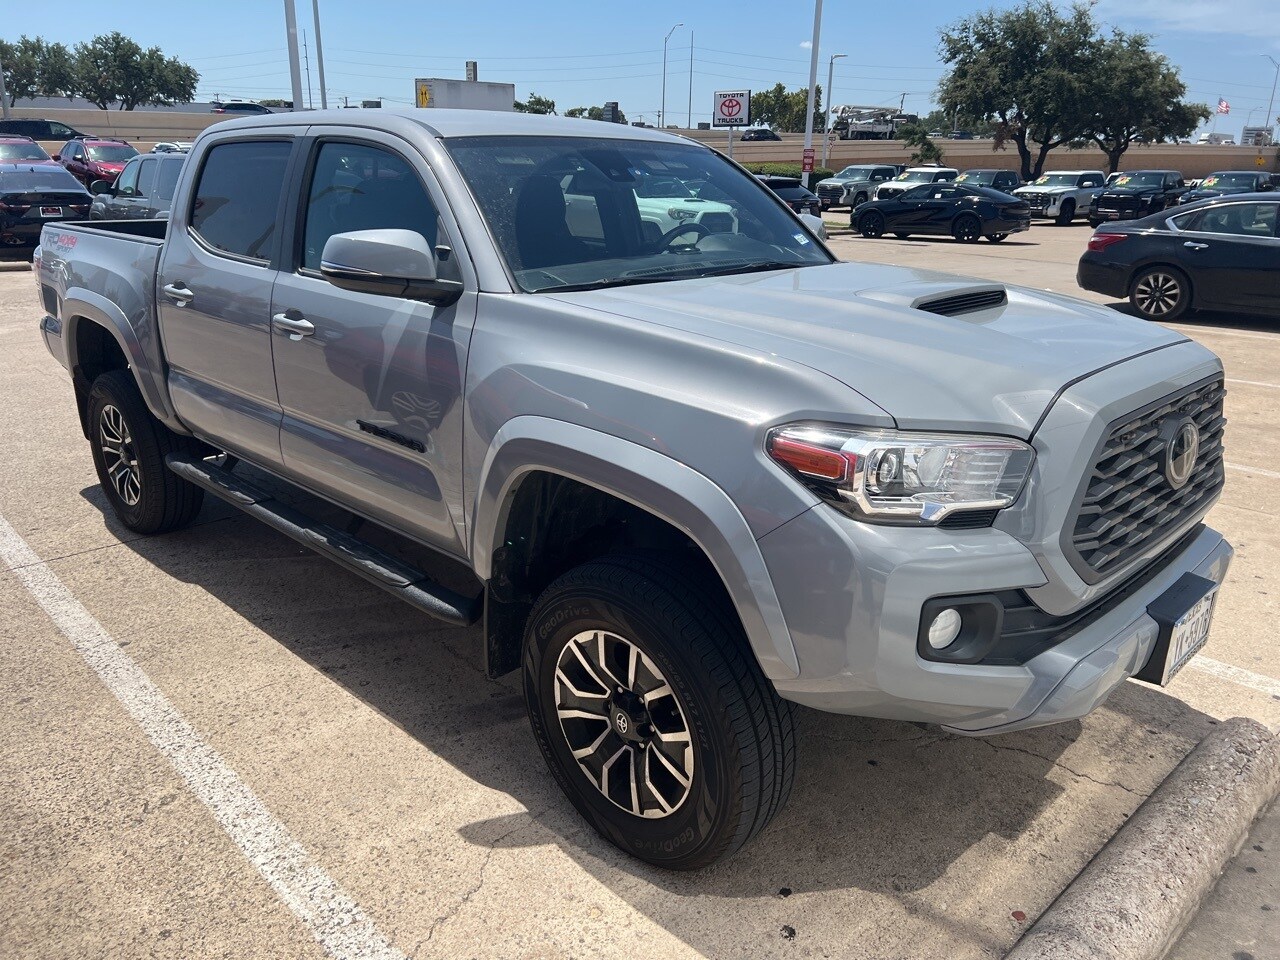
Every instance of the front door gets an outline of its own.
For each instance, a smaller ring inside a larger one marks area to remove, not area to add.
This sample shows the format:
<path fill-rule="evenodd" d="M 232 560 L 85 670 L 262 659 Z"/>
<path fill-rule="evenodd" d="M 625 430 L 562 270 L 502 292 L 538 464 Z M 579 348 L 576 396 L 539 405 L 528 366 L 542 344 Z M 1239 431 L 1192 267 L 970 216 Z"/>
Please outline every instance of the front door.
<path fill-rule="evenodd" d="M 1206 307 L 1220 306 L 1235 310 L 1253 310 L 1272 315 L 1280 311 L 1280 241 L 1277 237 L 1279 201 L 1227 203 L 1200 211 L 1182 235 L 1184 260 L 1192 269 L 1191 279 L 1197 294 L 1197 302 Z"/>
<path fill-rule="evenodd" d="M 417 300 L 342 290 L 326 281 L 319 272 L 325 243 L 333 234 L 372 229 L 406 229 L 422 234 L 436 250 L 439 276 L 466 281 L 463 251 L 458 245 L 456 225 L 441 219 L 441 194 L 426 161 L 409 145 L 392 136 L 364 130 L 334 131 L 310 142 L 295 215 L 287 217 L 295 231 L 272 298 L 272 314 L 282 319 L 272 337 L 276 381 L 283 413 L 281 444 L 285 473 L 300 483 L 362 514 L 460 556 L 464 547 L 454 518 L 461 519 L 462 375 L 476 304 L 474 291 L 443 309 Z"/>
<path fill-rule="evenodd" d="M 191 161 L 200 164 L 187 206 L 174 210 L 157 280 L 157 302 L 174 406 L 181 419 L 201 436 L 230 451 L 267 466 L 278 465 L 280 413 L 271 354 L 271 297 L 280 255 L 285 179 L 296 137 L 304 128 L 272 127 L 268 136 L 240 139 L 220 137 Z"/>

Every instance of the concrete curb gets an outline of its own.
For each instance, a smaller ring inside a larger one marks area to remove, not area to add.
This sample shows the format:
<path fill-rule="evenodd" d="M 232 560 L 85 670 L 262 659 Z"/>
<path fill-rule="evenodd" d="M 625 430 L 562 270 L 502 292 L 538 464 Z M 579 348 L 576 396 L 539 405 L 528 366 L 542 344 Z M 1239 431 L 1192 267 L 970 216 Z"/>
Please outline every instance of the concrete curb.
<path fill-rule="evenodd" d="M 1164 956 L 1214 885 L 1227 861 L 1239 851 L 1255 818 L 1280 789 L 1280 739 L 1257 721 L 1234 717 L 1220 725 L 1191 752 L 1049 907 L 1007 955 L 1006 960 L 1155 960 Z"/>

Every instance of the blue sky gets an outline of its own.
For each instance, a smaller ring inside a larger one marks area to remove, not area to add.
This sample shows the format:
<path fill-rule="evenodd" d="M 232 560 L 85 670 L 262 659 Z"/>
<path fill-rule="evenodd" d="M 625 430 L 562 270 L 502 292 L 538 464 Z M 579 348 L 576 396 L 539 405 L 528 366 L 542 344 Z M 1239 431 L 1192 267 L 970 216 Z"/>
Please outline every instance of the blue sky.
<path fill-rule="evenodd" d="M 656 122 L 661 100 L 662 39 L 674 24 L 683 22 L 668 44 L 667 121 L 684 123 L 690 99 L 690 35 L 694 40 L 693 121 L 708 119 L 712 90 L 807 84 L 812 7 L 809 3 L 650 0 L 626 6 L 565 0 L 472 0 L 466 3 L 407 3 L 402 0 L 320 0 L 330 96 L 411 101 L 414 76 L 462 77 L 465 59 L 478 59 L 481 80 L 515 82 L 519 98 L 535 92 L 554 98 L 560 110 L 617 99 L 629 118 Z M 116 29 L 188 61 L 202 73 L 199 97 L 289 97 L 282 0 L 167 1 L 22 3 L 14 1 L 0 32 L 8 40 L 23 32 L 70 44 Z M 1192 98 L 1213 105 L 1221 95 L 1231 103 L 1231 116 L 1219 118 L 1218 131 L 1238 131 L 1252 109 L 1254 125 L 1261 125 L 1275 72 L 1264 53 L 1280 59 L 1280 13 L 1275 0 L 1096 0 L 1095 13 L 1105 24 L 1154 34 L 1157 47 L 1180 67 Z M 818 82 L 825 84 L 829 54 L 848 54 L 836 62 L 835 103 L 896 104 L 905 92 L 908 111 L 928 111 L 941 69 L 936 57 L 936 28 L 990 4 L 951 0 L 914 0 L 909 4 L 826 1 Z M 311 0 L 298 0 L 299 27 L 311 33 Z M 315 104 L 320 105 L 314 62 L 311 73 Z"/>

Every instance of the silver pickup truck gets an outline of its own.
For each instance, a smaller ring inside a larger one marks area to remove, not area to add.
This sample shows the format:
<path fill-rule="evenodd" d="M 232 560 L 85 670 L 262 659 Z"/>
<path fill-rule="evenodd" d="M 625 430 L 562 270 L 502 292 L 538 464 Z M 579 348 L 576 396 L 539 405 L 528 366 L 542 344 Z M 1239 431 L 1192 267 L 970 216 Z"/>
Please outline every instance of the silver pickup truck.
<path fill-rule="evenodd" d="M 1223 486 L 1223 371 L 1218 358 L 1180 333 L 1055 294 L 891 266 L 840 262 L 765 186 L 712 149 L 655 130 L 522 114 L 387 110 L 303 113 L 220 122 L 200 136 L 182 170 L 169 221 L 47 226 L 35 264 L 47 346 L 71 373 L 76 405 L 106 497 L 127 529 L 157 535 L 192 521 L 206 493 L 220 498 L 429 614 L 460 627 L 473 624 L 490 675 L 521 671 L 531 724 L 550 771 L 578 810 L 611 842 L 654 865 L 697 869 L 737 850 L 781 809 L 792 785 L 797 747 L 792 707 L 939 724 L 958 734 L 989 734 L 1082 717 L 1130 677 L 1164 684 L 1203 643 L 1232 548 L 1202 521 Z M 713 223 L 675 213 L 668 229 L 641 215 L 652 178 L 678 179 L 731 213 Z M 441 557 L 450 575 L 429 576 L 413 551 Z"/>

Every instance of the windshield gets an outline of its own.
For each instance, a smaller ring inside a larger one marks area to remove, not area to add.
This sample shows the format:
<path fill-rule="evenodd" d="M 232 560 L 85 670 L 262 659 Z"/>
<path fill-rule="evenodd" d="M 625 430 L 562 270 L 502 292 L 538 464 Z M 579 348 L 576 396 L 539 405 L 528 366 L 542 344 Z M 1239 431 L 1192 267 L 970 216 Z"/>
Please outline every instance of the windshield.
<path fill-rule="evenodd" d="M 50 159 L 48 155 L 38 144 L 32 142 L 26 143 L 0 143 L 0 161 L 9 162 L 17 162 L 30 160 L 35 161 L 42 161 Z"/>
<path fill-rule="evenodd" d="M 898 176 L 896 179 L 902 182 L 933 182 L 936 175 L 936 171 L 906 171 Z"/>
<path fill-rule="evenodd" d="M 691 144 L 605 138 L 496 136 L 446 139 L 444 143 L 469 186 L 519 287 L 526 292 L 595 288 L 831 263 L 831 258 L 760 183 L 711 150 Z M 698 184 L 698 196 L 692 198 L 687 183 Z"/>
<path fill-rule="evenodd" d="M 835 178 L 846 179 L 869 179 L 877 168 L 869 166 L 848 166 L 837 174 Z"/>
<path fill-rule="evenodd" d="M 1137 173 L 1131 174 L 1123 173 L 1111 180 L 1108 185 L 1122 188 L 1147 187 L 1158 187 L 1163 185 L 1164 177 L 1162 173 Z"/>
<path fill-rule="evenodd" d="M 967 183 L 971 185 L 988 186 L 993 183 L 996 175 L 996 171 L 992 170 L 986 171 L 972 171 L 960 174 L 955 181 L 959 183 Z"/>
<path fill-rule="evenodd" d="M 1079 174 L 1059 173 L 1051 173 L 1042 176 L 1034 181 L 1034 185 L 1041 186 L 1075 186 L 1079 178 Z"/>
<path fill-rule="evenodd" d="M 1202 181 L 1201 187 L 1210 188 L 1236 188 L 1253 187 L 1256 181 L 1255 175 L 1244 173 L 1214 173 Z"/>
<path fill-rule="evenodd" d="M 59 166 L 44 166 L 21 168 L 11 172 L 7 171 L 0 175 L 0 193 L 36 193 L 69 191 L 84 194 L 84 188 L 69 172 Z"/>
<path fill-rule="evenodd" d="M 113 163 L 124 163 L 139 153 L 130 145 L 109 145 L 107 146 L 87 146 L 87 150 L 91 159 L 98 162 Z"/>

